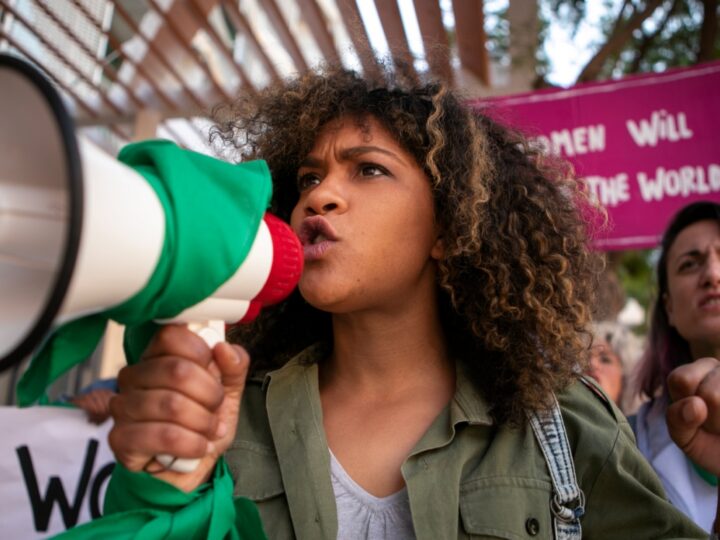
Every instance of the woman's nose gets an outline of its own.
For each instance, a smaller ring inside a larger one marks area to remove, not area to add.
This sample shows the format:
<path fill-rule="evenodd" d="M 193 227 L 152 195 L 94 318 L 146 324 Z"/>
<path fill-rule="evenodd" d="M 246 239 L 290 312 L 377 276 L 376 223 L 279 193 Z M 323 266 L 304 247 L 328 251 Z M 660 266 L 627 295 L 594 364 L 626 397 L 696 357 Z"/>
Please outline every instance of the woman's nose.
<path fill-rule="evenodd" d="M 305 211 L 307 215 L 324 215 L 333 212 L 344 212 L 347 206 L 346 196 L 343 191 L 341 186 L 337 179 L 330 177 L 325 177 L 321 182 L 310 190 L 305 199 Z"/>
<path fill-rule="evenodd" d="M 712 252 L 708 258 L 703 273 L 703 286 L 710 286 L 714 287 L 720 285 L 720 253 L 716 252 Z"/>

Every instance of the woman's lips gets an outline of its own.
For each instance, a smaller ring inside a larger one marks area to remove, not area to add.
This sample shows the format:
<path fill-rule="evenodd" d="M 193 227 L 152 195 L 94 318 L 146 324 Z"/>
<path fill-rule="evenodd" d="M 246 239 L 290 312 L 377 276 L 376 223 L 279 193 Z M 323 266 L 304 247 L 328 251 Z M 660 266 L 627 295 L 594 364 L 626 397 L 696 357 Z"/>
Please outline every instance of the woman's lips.
<path fill-rule="evenodd" d="M 327 251 L 334 243 L 338 241 L 337 233 L 328 220 L 321 216 L 314 216 L 303 219 L 298 234 L 300 240 L 303 246 L 305 261 L 313 261 L 322 258 Z"/>
<path fill-rule="evenodd" d="M 716 294 L 711 294 L 702 298 L 699 304 L 700 308 L 705 311 L 716 312 L 720 312 L 720 295 Z"/>
<path fill-rule="evenodd" d="M 323 256 L 328 249 L 331 248 L 335 241 L 324 240 L 318 243 L 303 245 L 304 257 L 306 262 L 317 260 L 323 257 Z"/>

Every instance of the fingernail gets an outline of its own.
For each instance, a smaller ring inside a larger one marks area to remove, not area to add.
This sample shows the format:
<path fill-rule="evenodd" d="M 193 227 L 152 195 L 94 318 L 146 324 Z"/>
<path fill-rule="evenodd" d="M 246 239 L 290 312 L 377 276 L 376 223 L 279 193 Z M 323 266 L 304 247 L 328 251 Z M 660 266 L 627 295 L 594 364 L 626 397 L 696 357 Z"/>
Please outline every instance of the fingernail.
<path fill-rule="evenodd" d="M 227 432 L 228 431 L 226 423 L 221 421 L 218 425 L 216 431 L 216 437 L 220 438 L 224 436 Z"/>
<path fill-rule="evenodd" d="M 207 447 L 206 450 L 206 455 L 211 454 L 215 452 L 215 444 L 212 442 L 208 441 Z"/>

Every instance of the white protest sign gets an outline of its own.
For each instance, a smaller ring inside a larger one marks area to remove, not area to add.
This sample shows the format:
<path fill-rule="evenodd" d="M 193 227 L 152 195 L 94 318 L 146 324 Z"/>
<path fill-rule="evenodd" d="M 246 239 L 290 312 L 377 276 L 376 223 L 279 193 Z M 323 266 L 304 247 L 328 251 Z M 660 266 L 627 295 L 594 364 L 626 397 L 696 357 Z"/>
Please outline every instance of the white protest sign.
<path fill-rule="evenodd" d="M 101 515 L 104 493 L 115 461 L 107 442 L 107 435 L 112 425 L 111 419 L 99 426 L 88 422 L 84 411 L 61 407 L 34 407 L 28 408 L 0 407 L 0 537 L 18 539 L 45 538 Z"/>

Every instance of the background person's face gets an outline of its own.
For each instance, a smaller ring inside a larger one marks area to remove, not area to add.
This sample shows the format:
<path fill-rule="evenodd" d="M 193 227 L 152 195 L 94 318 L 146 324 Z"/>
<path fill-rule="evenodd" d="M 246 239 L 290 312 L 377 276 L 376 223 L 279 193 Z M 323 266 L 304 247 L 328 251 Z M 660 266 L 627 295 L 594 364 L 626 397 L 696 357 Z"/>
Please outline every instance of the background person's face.
<path fill-rule="evenodd" d="M 618 403 L 621 395 L 623 382 L 623 370 L 621 361 L 618 356 L 604 339 L 596 339 L 591 351 L 589 375 L 593 377 L 600 385 L 607 394 L 614 402 Z"/>
<path fill-rule="evenodd" d="M 695 357 L 712 354 L 720 348 L 720 223 L 713 220 L 704 220 L 690 225 L 680 232 L 668 251 L 667 268 L 668 291 L 664 299 L 664 305 L 670 323 L 683 338 L 687 340 Z"/>

